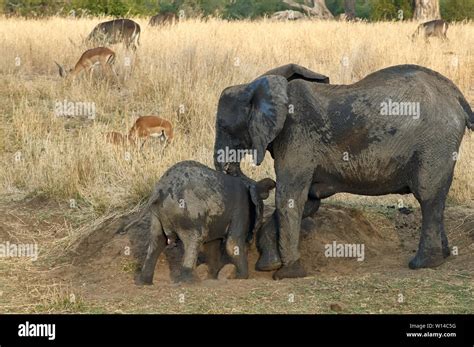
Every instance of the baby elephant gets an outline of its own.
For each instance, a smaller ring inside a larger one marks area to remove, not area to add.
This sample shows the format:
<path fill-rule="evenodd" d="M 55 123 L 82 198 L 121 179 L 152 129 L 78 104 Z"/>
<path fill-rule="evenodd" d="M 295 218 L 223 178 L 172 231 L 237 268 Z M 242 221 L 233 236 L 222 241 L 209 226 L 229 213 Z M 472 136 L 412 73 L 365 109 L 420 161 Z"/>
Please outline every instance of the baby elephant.
<path fill-rule="evenodd" d="M 248 278 L 247 244 L 252 240 L 253 235 L 262 224 L 263 214 L 263 200 L 269 197 L 269 191 L 277 185 L 269 178 L 256 182 L 218 172 L 194 161 L 183 161 L 168 169 L 157 184 L 145 208 L 137 219 L 121 230 L 124 231 L 144 217 L 147 212 L 151 211 L 150 239 L 146 258 L 140 275 L 137 280 L 138 284 L 152 284 L 157 259 L 166 246 L 179 238 L 184 246 L 184 254 L 181 272 L 176 281 L 190 282 L 194 279 L 193 272 L 201 246 L 213 245 L 217 249 L 223 248 L 236 268 L 236 278 Z M 216 276 L 220 269 L 211 267 L 222 266 L 222 262 L 213 258 L 209 263 L 210 273 Z"/>

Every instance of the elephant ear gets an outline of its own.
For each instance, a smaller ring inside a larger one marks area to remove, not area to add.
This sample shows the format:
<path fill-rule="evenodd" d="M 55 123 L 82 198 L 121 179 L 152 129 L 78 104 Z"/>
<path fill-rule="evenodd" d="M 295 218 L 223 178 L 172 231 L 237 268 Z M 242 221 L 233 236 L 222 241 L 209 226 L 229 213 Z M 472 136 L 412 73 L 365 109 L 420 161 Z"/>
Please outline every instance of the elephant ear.
<path fill-rule="evenodd" d="M 302 66 L 295 64 L 287 64 L 268 71 L 261 76 L 276 75 L 282 76 L 286 78 L 288 82 L 297 79 L 301 79 L 313 82 L 321 83 L 325 84 L 329 84 L 329 77 L 312 71 Z"/>
<path fill-rule="evenodd" d="M 265 76 L 257 79 L 248 85 L 247 90 L 250 96 L 250 116 L 248 122 L 248 128 L 250 137 L 252 141 L 253 149 L 256 150 L 257 158 L 254 158 L 255 164 L 260 165 L 264 158 L 268 144 L 272 142 L 282 129 L 285 122 L 288 110 L 288 98 L 287 91 L 288 81 L 283 76 Z"/>

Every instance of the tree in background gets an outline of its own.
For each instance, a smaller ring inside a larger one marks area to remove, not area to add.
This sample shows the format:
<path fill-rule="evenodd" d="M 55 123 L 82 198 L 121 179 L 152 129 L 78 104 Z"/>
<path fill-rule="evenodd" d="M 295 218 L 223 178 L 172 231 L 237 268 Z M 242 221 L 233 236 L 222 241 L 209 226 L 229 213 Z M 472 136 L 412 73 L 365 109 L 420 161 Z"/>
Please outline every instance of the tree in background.
<path fill-rule="evenodd" d="M 373 0 L 355 0 L 355 14 L 357 18 L 361 18 L 369 20 L 371 19 L 372 7 Z M 345 0 L 324 0 L 328 8 L 334 16 L 338 16 L 341 14 L 345 13 Z"/>
<path fill-rule="evenodd" d="M 69 15 L 73 12 L 77 15 L 105 15 L 119 17 L 142 15 L 154 15 L 160 12 L 173 12 L 177 14 L 183 9 L 187 17 L 200 16 L 216 16 L 228 19 L 257 18 L 265 15 L 269 16 L 278 11 L 291 9 L 300 11 L 310 16 L 320 18 L 330 18 L 346 12 L 354 13 L 356 17 L 377 21 L 382 20 L 389 20 L 412 19 L 414 11 L 418 14 L 428 17 L 435 16 L 426 11 L 424 3 L 439 4 L 440 13 L 442 18 L 448 21 L 458 21 L 466 19 L 474 19 L 474 0 L 62 0 L 0 0 L 0 13 L 33 17 L 57 15 Z M 412 7 L 418 3 L 423 7 Z"/>
<path fill-rule="evenodd" d="M 347 20 L 352 20 L 356 18 L 356 10 L 355 3 L 356 5 L 356 0 L 344 0 L 344 11 Z"/>
<path fill-rule="evenodd" d="M 387 20 L 402 20 L 411 19 L 413 15 L 411 4 L 411 0 L 371 0 L 370 19 L 374 21 Z"/>
<path fill-rule="evenodd" d="M 416 20 L 420 20 L 424 21 L 436 19 L 440 19 L 440 11 L 439 0 L 413 0 L 413 5 L 414 11 L 413 18 Z"/>
<path fill-rule="evenodd" d="M 441 18 L 442 18 L 448 21 L 461 21 L 467 19 L 474 19 L 474 0 L 440 0 L 440 6 Z"/>
<path fill-rule="evenodd" d="M 327 7 L 324 0 L 303 0 L 302 2 L 298 2 L 293 0 L 283 0 L 283 3 L 287 4 L 291 8 L 300 11 L 304 13 L 310 17 L 314 17 L 324 19 L 330 19 L 334 17 Z"/>

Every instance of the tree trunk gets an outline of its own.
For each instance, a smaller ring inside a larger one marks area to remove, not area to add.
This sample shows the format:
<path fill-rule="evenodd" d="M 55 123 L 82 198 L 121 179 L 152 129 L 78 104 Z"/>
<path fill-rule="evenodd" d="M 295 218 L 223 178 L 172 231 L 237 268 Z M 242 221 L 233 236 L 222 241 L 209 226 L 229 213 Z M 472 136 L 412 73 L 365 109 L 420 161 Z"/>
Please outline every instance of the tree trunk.
<path fill-rule="evenodd" d="M 355 3 L 356 0 L 345 0 L 344 3 L 344 9 L 346 17 L 346 20 L 353 20 L 356 18 Z"/>
<path fill-rule="evenodd" d="M 416 20 L 421 20 L 423 21 L 436 19 L 440 19 L 440 13 L 439 0 L 413 0 L 414 14 L 413 18 Z"/>
<path fill-rule="evenodd" d="M 314 17 L 322 19 L 332 19 L 333 17 L 332 13 L 328 9 L 325 4 L 324 0 L 304 0 L 304 4 L 300 4 L 293 0 L 283 0 L 284 3 L 297 10 L 303 11 L 307 16 Z"/>

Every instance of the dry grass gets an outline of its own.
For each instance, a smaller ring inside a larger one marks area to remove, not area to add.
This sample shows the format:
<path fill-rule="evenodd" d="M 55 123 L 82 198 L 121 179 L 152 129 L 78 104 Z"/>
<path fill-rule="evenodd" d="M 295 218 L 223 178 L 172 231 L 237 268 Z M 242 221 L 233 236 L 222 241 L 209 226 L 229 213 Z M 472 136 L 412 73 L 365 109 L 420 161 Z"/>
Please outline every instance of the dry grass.
<path fill-rule="evenodd" d="M 155 181 L 172 163 L 191 158 L 211 166 L 216 106 L 220 92 L 227 86 L 247 82 L 270 68 L 291 62 L 300 64 L 331 77 L 333 83 L 349 83 L 383 67 L 406 63 L 420 64 L 438 71 L 453 80 L 472 103 L 474 99 L 474 24 L 451 25 L 448 33 L 450 42 L 412 43 L 408 38 L 417 23 L 374 23 L 305 22 L 289 23 L 259 22 L 190 21 L 165 29 L 149 28 L 144 20 L 139 21 L 142 26 L 141 45 L 135 57 L 119 46 L 112 47 L 118 54 L 116 66 L 121 78 L 118 84 L 99 77 L 90 82 L 84 79 L 64 81 L 59 78 L 53 59 L 69 67 L 74 64 L 84 49 L 71 44 L 69 39 L 78 43 L 98 21 L 89 19 L 76 20 L 57 18 L 41 21 L 0 18 L 0 96 L 1 121 L 0 128 L 0 157 L 5 165 L 0 172 L 0 184 L 4 192 L 20 190 L 59 199 L 76 199 L 81 206 L 88 206 L 101 213 L 128 206 L 144 197 Z M 158 144 L 148 147 L 142 155 L 134 148 L 123 149 L 106 144 L 101 133 L 105 131 L 126 131 L 137 116 L 154 113 L 169 119 L 176 125 L 176 138 L 172 145 L 164 149 Z M 474 139 L 468 134 L 464 140 L 450 198 L 460 202 L 474 201 Z M 65 100 L 80 102 L 95 102 L 97 114 L 95 121 L 57 117 L 54 113 L 55 102 Z M 256 169 L 246 167 L 248 173 L 255 176 L 273 175 L 271 159 L 267 158 L 263 166 Z M 350 64 L 348 73 L 343 73 L 340 62 L 343 56 L 348 56 Z M 126 67 L 124 63 L 127 56 L 132 58 L 132 68 Z M 15 57 L 21 58 L 21 66 L 15 66 Z M 184 113 L 176 113 L 180 105 L 184 105 Z M 14 160 L 17 152 L 21 153 L 20 161 Z M 453 61 L 455 55 L 460 63 L 456 67 Z M 131 159 L 126 161 L 126 151 L 130 151 Z"/>

